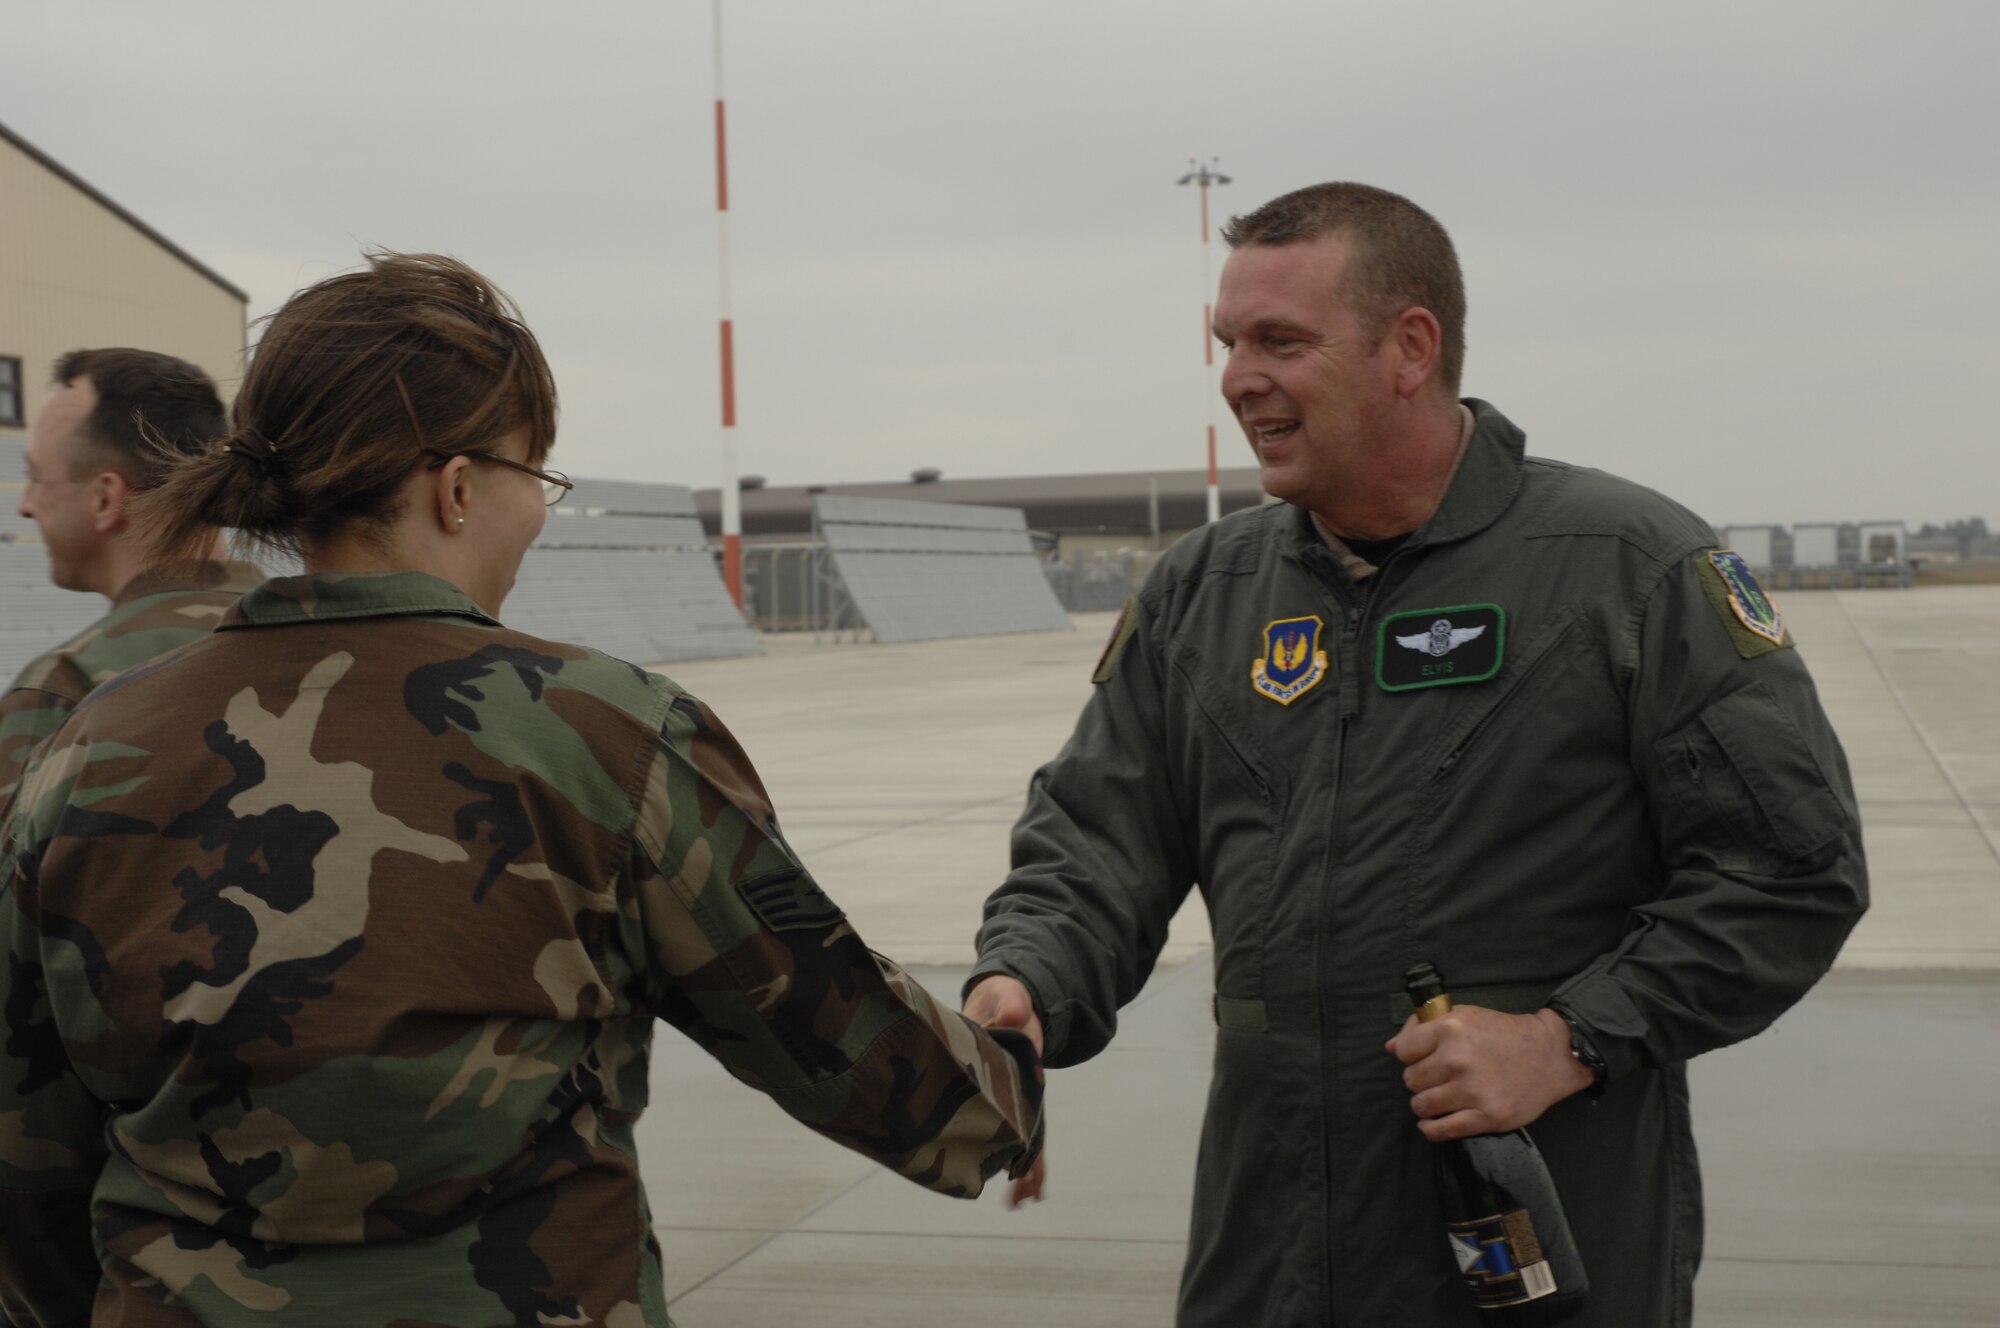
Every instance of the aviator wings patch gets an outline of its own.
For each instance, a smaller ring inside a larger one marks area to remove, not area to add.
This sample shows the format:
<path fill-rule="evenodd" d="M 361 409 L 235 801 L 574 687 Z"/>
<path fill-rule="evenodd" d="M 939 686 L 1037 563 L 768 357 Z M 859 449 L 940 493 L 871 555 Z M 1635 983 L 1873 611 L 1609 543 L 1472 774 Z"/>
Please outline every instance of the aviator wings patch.
<path fill-rule="evenodd" d="M 1448 619 L 1439 619 L 1433 623 L 1427 632 L 1395 636 L 1396 641 L 1404 647 L 1425 652 L 1433 656 L 1442 657 L 1458 647 L 1483 635 L 1486 630 L 1485 625 L 1462 628 L 1454 628 Z"/>
<path fill-rule="evenodd" d="M 1449 606 L 1400 612 L 1383 619 L 1378 636 L 1376 667 L 1378 686 L 1391 692 L 1489 680 L 1499 672 L 1503 658 L 1507 620 L 1503 608 L 1491 603 Z"/>

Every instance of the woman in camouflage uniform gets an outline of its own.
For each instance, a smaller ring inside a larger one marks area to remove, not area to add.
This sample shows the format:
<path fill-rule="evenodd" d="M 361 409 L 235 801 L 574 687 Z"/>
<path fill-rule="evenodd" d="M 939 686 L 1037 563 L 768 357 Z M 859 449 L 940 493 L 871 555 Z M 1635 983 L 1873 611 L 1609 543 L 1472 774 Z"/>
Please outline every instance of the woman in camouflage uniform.
<path fill-rule="evenodd" d="M 1022 1174 L 1038 1148 L 1040 1083 L 1035 1054 L 1021 1034 L 978 1031 L 865 946 L 786 845 L 756 771 L 720 721 L 669 680 L 589 650 L 507 631 L 496 614 L 564 479 L 541 468 L 555 433 L 555 390 L 539 346 L 503 294 L 451 259 L 387 254 L 297 294 L 272 320 L 234 406 L 234 432 L 151 496 L 149 515 L 163 548 L 225 526 L 302 557 L 307 572 L 251 590 L 212 635 L 99 689 L 35 758 L 0 838 L 0 944 L 9 965 L 0 1102 L 0 1301 L 18 1323 L 667 1325 L 658 1255 L 634 1149 L 654 1016 L 665 1018 L 811 1128 L 941 1192 L 972 1196 L 996 1170 Z"/>

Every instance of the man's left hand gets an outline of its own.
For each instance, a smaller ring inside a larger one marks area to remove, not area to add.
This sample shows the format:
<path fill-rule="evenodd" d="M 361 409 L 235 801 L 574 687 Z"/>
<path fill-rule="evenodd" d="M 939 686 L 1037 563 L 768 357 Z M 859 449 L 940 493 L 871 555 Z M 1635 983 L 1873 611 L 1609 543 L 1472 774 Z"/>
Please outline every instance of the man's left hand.
<path fill-rule="evenodd" d="M 1411 1017 L 1386 1049 L 1405 1065 L 1404 1083 L 1412 1092 L 1411 1107 L 1426 1138 L 1434 1142 L 1517 1129 L 1537 1119 L 1554 1103 L 1590 1086 L 1594 1074 L 1570 1053 L 1570 1029 L 1558 1013 L 1545 1008 L 1532 1015 L 1513 1015 L 1482 1007 L 1462 1005 L 1427 1023 Z"/>

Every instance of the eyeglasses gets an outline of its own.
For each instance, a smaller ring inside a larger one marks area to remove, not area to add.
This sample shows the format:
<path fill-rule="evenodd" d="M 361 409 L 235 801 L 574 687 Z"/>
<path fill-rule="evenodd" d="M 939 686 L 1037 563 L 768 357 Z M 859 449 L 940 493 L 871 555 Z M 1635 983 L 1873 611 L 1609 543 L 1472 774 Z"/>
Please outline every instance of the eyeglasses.
<path fill-rule="evenodd" d="M 420 451 L 431 459 L 427 468 L 436 469 L 455 457 L 463 456 L 470 460 L 492 462 L 533 476 L 541 482 L 545 506 L 554 507 L 565 495 L 574 488 L 573 482 L 561 472 L 539 469 L 495 454 L 473 451 L 452 453 L 426 448 Z"/>

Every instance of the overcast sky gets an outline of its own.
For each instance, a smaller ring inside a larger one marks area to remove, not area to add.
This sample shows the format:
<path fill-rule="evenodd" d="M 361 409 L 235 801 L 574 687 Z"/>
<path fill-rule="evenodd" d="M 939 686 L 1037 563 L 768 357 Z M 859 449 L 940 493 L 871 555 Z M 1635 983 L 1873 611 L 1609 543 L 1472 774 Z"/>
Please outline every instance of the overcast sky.
<path fill-rule="evenodd" d="M 726 46 L 742 470 L 785 483 L 897 479 L 924 465 L 957 477 L 1198 467 L 1211 400 L 1197 338 L 1202 297 L 1196 190 L 1174 186 L 1192 156 L 1222 158 L 1217 219 L 1316 180 L 1355 178 L 1403 192 L 1436 213 L 1457 239 L 1471 295 L 1465 392 L 1491 400 L 1528 430 L 1530 450 L 1623 473 L 1679 497 L 1716 522 L 2000 516 L 2000 454 L 1979 401 L 2000 371 L 2000 172 L 1995 169 L 2000 8 L 1986 0 L 1639 5 L 1473 0 L 1367 6 L 1308 0 L 726 1 Z M 719 465 L 710 3 L 175 0 L 171 3 L 10 4 L 0 49 L 0 120 L 251 293 L 253 317 L 375 245 L 456 253 L 516 296 L 552 358 L 564 403 L 556 463 L 574 472 L 714 485 Z M 1224 464 L 1249 462 L 1231 426 Z"/>

